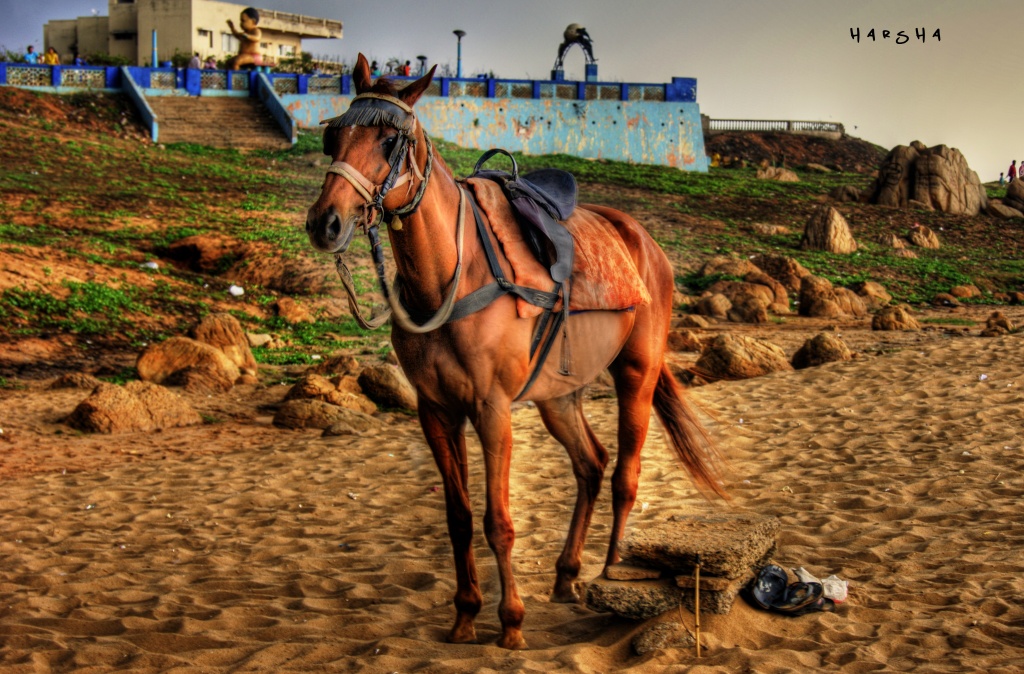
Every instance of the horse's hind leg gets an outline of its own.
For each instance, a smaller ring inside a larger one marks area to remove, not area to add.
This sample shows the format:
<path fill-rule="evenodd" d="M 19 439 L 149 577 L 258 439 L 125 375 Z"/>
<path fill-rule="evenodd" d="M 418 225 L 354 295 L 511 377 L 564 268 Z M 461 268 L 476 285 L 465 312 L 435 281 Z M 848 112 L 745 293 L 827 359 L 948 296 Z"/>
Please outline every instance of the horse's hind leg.
<path fill-rule="evenodd" d="M 464 432 L 465 416 L 449 413 L 421 397 L 418 406 L 421 425 L 441 475 L 444 487 L 448 529 L 453 548 L 457 580 L 457 589 L 454 599 L 457 615 L 455 623 L 448 636 L 448 641 L 455 643 L 476 642 L 474 620 L 482 605 L 482 597 L 479 586 L 472 547 L 473 524 L 468 488 L 468 468 Z"/>
<path fill-rule="evenodd" d="M 594 435 L 583 414 L 581 392 L 577 391 L 566 396 L 536 403 L 544 423 L 548 430 L 566 449 L 570 458 L 577 483 L 577 498 L 565 546 L 556 564 L 556 580 L 551 596 L 551 601 L 567 603 L 580 601 L 574 585 L 580 571 L 582 554 L 595 503 L 599 493 L 608 459 L 608 453 Z"/>

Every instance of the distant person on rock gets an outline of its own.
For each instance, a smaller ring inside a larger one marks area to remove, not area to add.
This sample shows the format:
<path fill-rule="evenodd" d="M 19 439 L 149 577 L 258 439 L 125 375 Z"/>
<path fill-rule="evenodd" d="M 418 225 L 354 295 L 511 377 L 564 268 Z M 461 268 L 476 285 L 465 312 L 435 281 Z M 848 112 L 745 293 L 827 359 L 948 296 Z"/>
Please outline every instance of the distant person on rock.
<path fill-rule="evenodd" d="M 1004 174 L 1005 173 L 1001 172 L 999 178 L 999 187 L 1003 187 L 1005 183 Z"/>
<path fill-rule="evenodd" d="M 1020 178 L 1024 178 L 1024 161 L 1022 161 L 1018 167 L 1018 173 L 1017 177 Z"/>
<path fill-rule="evenodd" d="M 1008 183 L 1012 183 L 1015 178 L 1017 177 L 1017 173 L 1016 160 L 1013 160 L 1009 168 L 1007 173 Z"/>
<path fill-rule="evenodd" d="M 39 54 L 35 53 L 34 46 L 30 45 L 27 48 L 26 54 L 24 56 L 24 61 L 29 64 L 39 64 Z"/>
<path fill-rule="evenodd" d="M 262 55 L 259 50 L 261 35 L 261 31 L 257 26 L 260 18 L 257 10 L 249 6 L 240 13 L 240 31 L 235 29 L 233 22 L 229 19 L 227 23 L 232 33 L 240 42 L 239 53 L 228 61 L 227 70 L 237 70 L 244 66 L 259 66 L 263 65 Z"/>

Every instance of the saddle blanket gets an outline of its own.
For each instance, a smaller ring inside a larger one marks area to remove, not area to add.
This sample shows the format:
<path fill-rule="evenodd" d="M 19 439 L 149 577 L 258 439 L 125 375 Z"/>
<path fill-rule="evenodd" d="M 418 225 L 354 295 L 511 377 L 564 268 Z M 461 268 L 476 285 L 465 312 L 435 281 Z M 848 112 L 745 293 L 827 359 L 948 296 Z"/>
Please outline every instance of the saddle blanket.
<path fill-rule="evenodd" d="M 622 310 L 649 303 L 651 298 L 616 224 L 581 205 L 564 224 L 573 237 L 575 249 L 571 276 L 570 311 L 607 310 Z M 473 178 L 464 183 L 471 189 L 512 271 L 511 280 L 516 284 L 550 292 L 554 287 L 554 282 L 545 266 L 539 262 L 523 237 L 519 223 L 500 185 L 489 179 Z M 517 312 L 522 319 L 542 314 L 542 309 L 517 298 Z M 619 223 L 619 227 L 641 227 L 630 218 L 628 222 Z"/>

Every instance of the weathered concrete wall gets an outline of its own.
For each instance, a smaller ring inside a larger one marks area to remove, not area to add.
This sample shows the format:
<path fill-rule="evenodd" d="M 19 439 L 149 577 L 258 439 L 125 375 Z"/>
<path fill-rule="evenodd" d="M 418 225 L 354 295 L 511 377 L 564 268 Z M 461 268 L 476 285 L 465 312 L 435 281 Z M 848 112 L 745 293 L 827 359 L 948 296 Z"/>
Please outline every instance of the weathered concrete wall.
<path fill-rule="evenodd" d="M 498 147 L 531 155 L 562 153 L 582 157 L 677 167 L 683 170 L 705 172 L 709 169 L 705 153 L 698 103 L 637 101 L 484 98 L 424 96 L 416 106 L 417 115 L 429 134 L 466 147 L 484 150 Z M 322 120 L 342 114 L 351 102 L 352 96 L 332 95 L 281 95 L 282 100 L 301 128 L 316 128 Z"/>

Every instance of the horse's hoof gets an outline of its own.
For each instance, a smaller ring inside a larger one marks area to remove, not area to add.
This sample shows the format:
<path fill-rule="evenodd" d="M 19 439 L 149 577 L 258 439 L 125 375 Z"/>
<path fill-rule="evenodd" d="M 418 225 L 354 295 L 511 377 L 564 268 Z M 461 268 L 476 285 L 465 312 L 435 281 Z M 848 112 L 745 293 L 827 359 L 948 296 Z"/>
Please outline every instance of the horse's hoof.
<path fill-rule="evenodd" d="M 478 643 L 474 627 L 472 625 L 467 628 L 453 628 L 447 636 L 446 641 L 449 643 L 457 644 L 468 643 Z"/>
<path fill-rule="evenodd" d="M 517 630 L 513 632 L 504 634 L 498 641 L 498 646 L 511 650 L 523 650 L 528 649 L 527 644 L 520 631 Z"/>
<path fill-rule="evenodd" d="M 569 583 L 563 586 L 556 586 L 551 593 L 549 601 L 555 603 L 581 603 L 581 598 L 574 583 Z"/>

